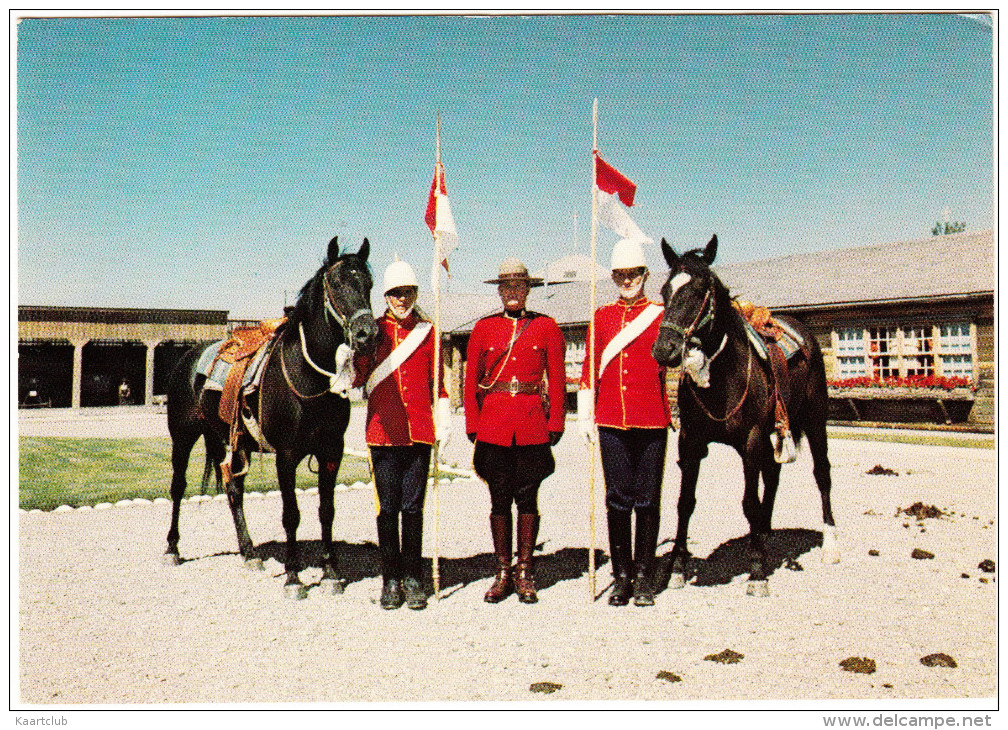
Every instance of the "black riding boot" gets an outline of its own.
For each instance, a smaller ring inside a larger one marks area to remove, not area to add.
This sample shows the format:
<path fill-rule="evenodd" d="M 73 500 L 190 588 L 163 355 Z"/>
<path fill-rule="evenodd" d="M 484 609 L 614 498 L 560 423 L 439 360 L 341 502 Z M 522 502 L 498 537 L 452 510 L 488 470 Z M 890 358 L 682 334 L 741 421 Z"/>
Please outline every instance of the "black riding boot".
<path fill-rule="evenodd" d="M 636 516 L 635 553 L 636 573 L 633 592 L 635 606 L 653 606 L 655 602 L 654 574 L 655 570 L 655 557 L 659 524 L 659 514 L 657 508 L 648 508 L 637 511 Z"/>
<path fill-rule="evenodd" d="M 411 609 L 418 610 L 426 608 L 427 604 L 427 596 L 422 586 L 422 555 L 421 550 L 422 540 L 423 512 L 402 512 L 402 529 L 401 552 L 404 577 L 402 583 L 402 588 L 407 606 Z"/>
<path fill-rule="evenodd" d="M 395 609 L 401 606 L 404 600 L 400 581 L 402 572 L 399 539 L 398 513 L 391 514 L 381 513 L 377 517 L 378 538 L 383 582 L 383 587 L 380 599 L 380 606 L 384 609 Z"/>
<path fill-rule="evenodd" d="M 607 515 L 611 561 L 614 584 L 608 601 L 611 606 L 624 606 L 628 604 L 633 591 L 633 584 L 631 550 L 631 511 L 609 509 Z"/>

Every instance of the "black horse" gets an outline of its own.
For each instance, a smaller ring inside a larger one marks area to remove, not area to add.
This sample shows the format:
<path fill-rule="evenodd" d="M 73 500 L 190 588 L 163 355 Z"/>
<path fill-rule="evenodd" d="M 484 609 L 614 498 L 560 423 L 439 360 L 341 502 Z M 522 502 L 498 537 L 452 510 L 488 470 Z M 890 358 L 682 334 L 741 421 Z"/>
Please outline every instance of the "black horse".
<path fill-rule="evenodd" d="M 250 567 L 263 567 L 248 532 L 243 509 L 243 475 L 251 451 L 275 449 L 277 477 L 282 498 L 282 522 L 287 536 L 285 593 L 290 597 L 303 598 L 307 592 L 298 575 L 301 566 L 295 537 L 300 518 L 295 492 L 295 472 L 302 459 L 312 454 L 318 461 L 319 512 L 324 559 L 323 585 L 335 593 L 341 590 L 332 543 L 335 480 L 344 450 L 344 437 L 351 411 L 344 383 L 337 385 L 337 354 L 346 359 L 347 349 L 368 355 L 376 344 L 378 332 L 370 305 L 372 278 L 367 262 L 370 242 L 365 238 L 359 252 L 340 255 L 336 238 L 331 239 L 324 264 L 303 287 L 294 306 L 270 343 L 260 387 L 250 407 L 260 426 L 264 444 L 246 433 L 240 439 L 231 465 L 235 475 L 225 486 L 237 533 L 240 552 Z M 208 462 L 219 463 L 224 457 L 229 428 L 217 415 L 221 391 L 204 389 L 205 377 L 195 370 L 203 346 L 185 353 L 173 371 L 168 385 L 167 416 L 172 445 L 172 516 L 165 561 L 179 564 L 179 510 L 186 488 L 185 475 L 192 447 L 202 434 L 205 440 Z M 209 468 L 204 470 L 204 485 L 209 476 Z"/>
<path fill-rule="evenodd" d="M 671 367 L 685 363 L 677 395 L 681 424 L 678 442 L 678 456 L 681 473 L 677 532 L 672 557 L 671 587 L 682 587 L 686 581 L 688 524 L 696 503 L 695 494 L 701 460 L 708 454 L 708 443 L 717 442 L 731 446 L 742 456 L 745 482 L 742 508 L 750 526 L 750 571 L 748 591 L 751 595 L 767 595 L 767 543 L 781 466 L 776 460 L 771 438 L 775 431 L 775 387 L 770 368 L 756 353 L 747 336 L 742 317 L 733 306 L 729 291 L 710 268 L 717 253 L 717 237 L 713 236 L 707 246 L 678 256 L 663 238 L 661 245 L 670 273 L 662 289 L 665 311 L 652 353 L 660 364 Z M 814 462 L 813 472 L 821 496 L 823 520 L 823 561 L 839 561 L 830 497 L 831 481 L 827 447 L 826 420 L 828 398 L 823 356 L 812 333 L 796 319 L 778 317 L 795 329 L 805 341 L 805 347 L 788 361 L 789 398 L 786 404 L 795 444 L 804 434 Z M 758 490 L 760 474 L 763 478 L 762 500 Z"/>

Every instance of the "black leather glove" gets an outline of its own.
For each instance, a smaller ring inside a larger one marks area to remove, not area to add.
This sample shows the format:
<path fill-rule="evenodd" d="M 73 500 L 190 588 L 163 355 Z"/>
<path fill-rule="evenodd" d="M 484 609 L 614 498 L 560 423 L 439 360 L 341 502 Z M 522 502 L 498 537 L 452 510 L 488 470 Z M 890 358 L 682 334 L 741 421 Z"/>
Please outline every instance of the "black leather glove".
<path fill-rule="evenodd" d="M 549 441 L 551 446 L 556 446 L 563 436 L 563 432 L 550 432 L 549 437 Z"/>
<path fill-rule="evenodd" d="M 468 440 L 472 443 L 474 444 L 476 440 L 477 435 L 474 431 L 473 433 L 467 433 Z"/>

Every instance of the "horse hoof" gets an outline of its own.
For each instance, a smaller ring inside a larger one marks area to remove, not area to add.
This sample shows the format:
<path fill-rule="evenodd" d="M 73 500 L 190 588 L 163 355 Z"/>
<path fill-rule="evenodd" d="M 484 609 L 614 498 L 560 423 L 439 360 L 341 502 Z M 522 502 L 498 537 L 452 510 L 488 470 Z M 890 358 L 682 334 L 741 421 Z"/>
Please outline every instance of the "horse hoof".
<path fill-rule="evenodd" d="M 765 580 L 749 580 L 747 586 L 747 595 L 757 597 L 769 597 L 769 592 L 768 581 L 764 579 Z"/>
<path fill-rule="evenodd" d="M 173 567 L 181 565 L 183 561 L 180 556 L 176 553 L 165 553 L 161 559 L 163 565 Z"/>
<path fill-rule="evenodd" d="M 346 583 L 343 579 L 329 578 L 323 578 L 320 580 L 319 589 L 323 595 L 338 595 L 344 593 Z"/>
<path fill-rule="evenodd" d="M 823 564 L 835 564 L 840 562 L 840 552 L 836 526 L 824 526 L 823 531 L 823 540 L 821 557 Z"/>
<path fill-rule="evenodd" d="M 246 568 L 251 571 L 264 571 L 264 565 L 262 559 L 258 558 L 247 558 L 244 563 Z"/>
<path fill-rule="evenodd" d="M 685 584 L 686 584 L 685 577 L 682 573 L 671 573 L 669 579 L 668 588 L 675 589 L 679 589 L 684 588 Z"/>
<path fill-rule="evenodd" d="M 284 585 L 284 594 L 286 599 L 293 600 L 304 600 L 307 596 L 307 589 L 305 585 L 301 583 L 293 583 Z"/>

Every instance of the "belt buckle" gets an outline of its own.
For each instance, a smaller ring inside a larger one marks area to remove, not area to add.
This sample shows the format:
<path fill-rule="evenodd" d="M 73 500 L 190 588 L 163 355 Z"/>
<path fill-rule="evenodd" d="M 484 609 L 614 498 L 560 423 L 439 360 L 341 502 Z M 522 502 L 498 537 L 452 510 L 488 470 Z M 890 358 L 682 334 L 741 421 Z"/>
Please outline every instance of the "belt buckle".
<path fill-rule="evenodd" d="M 516 376 L 513 376 L 508 386 L 508 391 L 513 398 L 518 392 L 519 384 Z"/>

